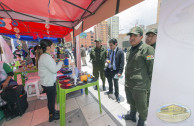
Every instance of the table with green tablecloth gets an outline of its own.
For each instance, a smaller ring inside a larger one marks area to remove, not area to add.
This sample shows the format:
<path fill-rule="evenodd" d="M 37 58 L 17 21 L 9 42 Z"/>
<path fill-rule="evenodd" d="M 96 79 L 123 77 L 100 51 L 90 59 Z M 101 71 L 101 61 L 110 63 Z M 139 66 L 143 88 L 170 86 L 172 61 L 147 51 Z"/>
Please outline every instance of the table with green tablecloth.
<path fill-rule="evenodd" d="M 15 70 L 14 71 L 14 79 L 17 83 L 17 75 L 19 75 L 20 73 L 22 81 L 22 85 L 25 85 L 25 80 L 23 76 L 22 78 L 22 72 L 23 72 L 27 71 L 25 72 L 28 73 L 38 72 L 38 70 L 34 67 L 30 68 L 26 68 L 25 70 L 23 68 L 19 68 Z"/>
<path fill-rule="evenodd" d="M 85 94 L 88 95 L 88 87 L 93 86 L 97 86 L 98 96 L 99 101 L 99 105 L 100 113 L 102 113 L 101 104 L 100 91 L 99 86 L 99 82 L 98 80 L 94 82 L 90 82 L 86 84 L 77 86 L 69 89 L 64 89 L 59 86 L 61 85 L 58 80 L 57 83 L 58 81 L 57 86 L 57 98 L 59 103 L 60 109 L 60 126 L 65 126 L 65 120 L 66 118 L 65 119 L 66 107 L 66 94 L 68 94 L 68 93 L 76 91 L 81 89 L 85 89 Z"/>

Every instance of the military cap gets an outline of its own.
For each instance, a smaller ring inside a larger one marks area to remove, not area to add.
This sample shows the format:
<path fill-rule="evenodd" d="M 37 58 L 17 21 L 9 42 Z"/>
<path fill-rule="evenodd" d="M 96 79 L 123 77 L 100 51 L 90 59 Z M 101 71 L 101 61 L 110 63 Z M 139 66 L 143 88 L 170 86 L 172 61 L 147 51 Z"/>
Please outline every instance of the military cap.
<path fill-rule="evenodd" d="M 143 34 L 143 29 L 140 27 L 136 26 L 132 28 L 129 33 L 126 34 L 129 35 L 133 34 L 142 36 Z"/>
<path fill-rule="evenodd" d="M 102 42 L 102 40 L 100 39 L 98 39 L 93 42 Z"/>
<path fill-rule="evenodd" d="M 152 33 L 156 35 L 157 35 L 157 28 L 152 28 L 149 30 L 148 31 L 146 34 L 147 35 L 150 33 Z"/>

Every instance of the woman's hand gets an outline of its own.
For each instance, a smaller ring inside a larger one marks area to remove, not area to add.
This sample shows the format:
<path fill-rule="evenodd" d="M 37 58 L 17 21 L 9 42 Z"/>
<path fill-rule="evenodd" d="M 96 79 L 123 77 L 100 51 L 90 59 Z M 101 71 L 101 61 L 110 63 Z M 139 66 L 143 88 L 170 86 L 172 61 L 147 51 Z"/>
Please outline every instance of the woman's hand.
<path fill-rule="evenodd" d="M 8 82 L 6 81 L 2 83 L 2 87 L 3 89 L 7 87 L 8 86 Z"/>

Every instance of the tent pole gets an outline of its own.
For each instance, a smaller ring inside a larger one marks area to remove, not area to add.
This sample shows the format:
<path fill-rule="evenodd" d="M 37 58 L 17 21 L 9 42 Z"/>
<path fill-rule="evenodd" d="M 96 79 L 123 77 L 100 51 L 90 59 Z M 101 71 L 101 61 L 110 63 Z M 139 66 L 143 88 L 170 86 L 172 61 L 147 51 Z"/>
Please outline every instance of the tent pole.
<path fill-rule="evenodd" d="M 117 0 L 116 8 L 115 13 L 115 15 L 119 13 L 120 0 Z"/>
<path fill-rule="evenodd" d="M 83 32 L 83 27 L 84 21 L 82 21 L 82 27 L 81 32 Z"/>
<path fill-rule="evenodd" d="M 75 33 L 74 34 L 75 31 L 73 26 L 73 40 L 74 50 L 74 54 L 75 64 L 77 67 L 77 62 L 76 58 L 77 60 L 76 55 L 76 49 L 77 51 L 76 46 L 76 38 L 74 37 Z"/>
<path fill-rule="evenodd" d="M 91 14 L 94 14 L 88 10 L 81 7 L 69 1 L 65 0 L 63 0 L 63 1 L 72 5 L 78 8 L 86 11 Z"/>

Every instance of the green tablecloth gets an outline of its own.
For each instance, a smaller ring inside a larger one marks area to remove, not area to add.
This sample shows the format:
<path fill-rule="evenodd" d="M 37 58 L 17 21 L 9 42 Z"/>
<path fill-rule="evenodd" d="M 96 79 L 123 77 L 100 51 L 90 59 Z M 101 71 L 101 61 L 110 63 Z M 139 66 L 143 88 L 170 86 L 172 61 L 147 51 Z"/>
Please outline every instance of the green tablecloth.
<path fill-rule="evenodd" d="M 100 92 L 99 85 L 99 81 L 94 82 L 85 84 L 86 85 L 77 86 L 73 88 L 69 89 L 62 89 L 60 86 L 59 81 L 56 82 L 58 82 L 57 85 L 57 101 L 59 102 L 60 108 L 60 126 L 65 126 L 65 119 L 66 103 L 66 94 L 68 93 L 82 89 L 86 88 L 85 89 L 85 94 L 88 95 L 88 87 L 93 86 L 95 86 L 96 84 L 98 92 L 99 104 L 100 113 L 102 113 L 101 104 Z"/>
<path fill-rule="evenodd" d="M 22 85 L 25 86 L 25 80 L 22 76 L 22 72 L 24 72 L 23 68 L 18 68 L 20 69 L 14 70 L 14 79 L 17 83 L 17 75 L 19 75 L 20 73 L 22 81 Z M 28 73 L 38 72 L 39 71 L 35 68 L 26 68 L 25 72 L 26 71 Z"/>

